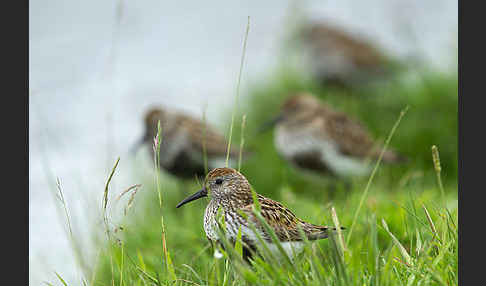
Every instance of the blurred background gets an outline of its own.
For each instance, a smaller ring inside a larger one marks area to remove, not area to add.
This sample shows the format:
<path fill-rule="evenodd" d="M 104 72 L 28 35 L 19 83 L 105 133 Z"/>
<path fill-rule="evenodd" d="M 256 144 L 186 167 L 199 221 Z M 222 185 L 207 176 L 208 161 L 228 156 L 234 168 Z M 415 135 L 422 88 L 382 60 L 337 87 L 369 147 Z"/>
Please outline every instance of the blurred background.
<path fill-rule="evenodd" d="M 457 162 L 457 137 L 444 138 L 442 142 L 426 142 L 424 151 L 420 154 L 410 147 L 414 141 L 443 132 L 457 135 L 457 1 L 380 0 L 366 1 L 247 1 L 240 3 L 225 1 L 208 2 L 188 1 L 91 1 L 34 0 L 29 2 L 29 111 L 29 279 L 31 286 L 54 280 L 55 272 L 63 274 L 63 278 L 78 284 L 81 275 L 69 237 L 63 208 L 58 197 L 58 182 L 63 192 L 74 234 L 81 245 L 76 246 L 88 257 L 97 257 L 90 238 L 102 224 L 100 208 L 105 183 L 116 159 L 121 158 L 111 189 L 119 191 L 142 181 L 140 174 L 153 175 L 149 155 L 129 156 L 129 149 L 143 134 L 143 114 L 150 106 L 163 105 L 180 110 L 199 118 L 206 108 L 207 120 L 226 135 L 234 100 L 247 19 L 250 15 L 250 28 L 240 90 L 241 109 L 251 106 L 255 101 L 280 102 L 276 97 L 287 89 L 307 88 L 321 95 L 323 88 L 309 83 L 309 69 L 293 42 L 296 23 L 304 19 L 329 23 L 366 39 L 392 58 L 410 63 L 417 68 L 403 77 L 403 82 L 415 82 L 425 74 L 434 74 L 418 94 L 415 102 L 425 102 L 421 120 L 413 117 L 403 130 L 421 130 L 416 136 L 393 145 L 409 155 L 430 156 L 430 145 L 439 144 L 446 162 Z M 388 113 L 382 118 L 370 116 L 369 108 L 360 108 L 359 100 L 351 99 L 351 103 L 341 103 L 341 107 L 367 122 L 378 137 L 384 138 L 403 107 L 411 102 L 413 113 L 414 101 L 405 95 L 415 88 L 396 90 L 387 86 L 378 90 L 380 96 L 365 100 L 370 104 L 381 104 Z M 276 105 L 258 115 L 249 113 L 249 130 L 256 127 L 250 123 L 269 118 Z M 422 124 L 435 120 L 451 120 L 432 130 Z M 431 86 L 436 94 L 427 98 L 426 88 Z M 448 177 L 456 176 L 458 166 L 452 166 Z M 452 94 L 442 106 L 440 99 L 446 93 Z M 329 98 L 337 104 L 344 94 Z"/>

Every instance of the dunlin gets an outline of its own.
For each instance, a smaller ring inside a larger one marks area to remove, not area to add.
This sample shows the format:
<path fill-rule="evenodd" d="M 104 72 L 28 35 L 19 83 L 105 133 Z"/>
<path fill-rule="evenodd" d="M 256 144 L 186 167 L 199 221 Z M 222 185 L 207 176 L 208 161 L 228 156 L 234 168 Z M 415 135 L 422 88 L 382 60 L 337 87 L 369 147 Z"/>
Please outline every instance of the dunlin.
<path fill-rule="evenodd" d="M 288 98 L 281 108 L 280 114 L 276 118 L 265 124 L 265 128 L 275 125 L 274 144 L 279 154 L 296 167 L 319 174 L 325 173 L 343 178 L 366 175 L 372 170 L 368 159 L 377 159 L 381 151 L 381 146 L 374 141 L 364 126 L 344 113 L 335 110 L 327 104 L 321 102 L 315 97 L 308 93 L 301 92 Z M 389 163 L 404 161 L 404 157 L 391 150 L 385 150 L 382 160 Z"/>
<path fill-rule="evenodd" d="M 375 80 L 386 75 L 389 70 L 389 61 L 385 55 L 376 47 L 361 37 L 356 36 L 344 31 L 344 30 L 328 24 L 320 23 L 309 25 L 302 29 L 301 36 L 303 47 L 312 70 L 316 79 L 325 84 L 343 87 L 351 87 Z"/>
<path fill-rule="evenodd" d="M 267 242 L 271 251 L 277 252 L 277 247 L 273 243 L 270 235 L 253 213 L 254 205 L 251 188 L 247 179 L 239 172 L 230 168 L 217 168 L 208 173 L 202 189 L 179 203 L 177 208 L 191 201 L 204 197 L 209 196 L 210 201 L 206 208 L 204 218 L 204 230 L 209 241 L 221 244 L 218 233 L 218 224 L 217 217 L 218 209 L 221 208 L 226 227 L 224 231 L 226 237 L 230 242 L 235 243 L 240 227 L 243 241 L 243 256 L 247 260 L 258 251 L 259 242 L 250 224 L 252 224 L 261 237 Z M 312 224 L 298 218 L 285 206 L 278 202 L 257 194 L 257 198 L 261 208 L 261 215 L 275 233 L 287 254 L 291 257 L 302 250 L 303 243 L 299 228 L 303 231 L 308 240 L 315 240 L 327 238 L 329 229 L 336 229 Z"/>
<path fill-rule="evenodd" d="M 133 150 L 137 150 L 141 145 L 145 144 L 152 146 L 154 138 L 157 132 L 157 122 L 160 120 L 162 138 L 160 149 L 160 167 L 169 173 L 177 177 L 185 179 L 192 179 L 196 177 L 204 177 L 206 173 L 204 165 L 204 152 L 206 152 L 208 169 L 210 170 L 225 164 L 227 149 L 227 142 L 223 136 L 212 127 L 200 120 L 191 117 L 183 113 L 176 111 L 170 111 L 165 108 L 154 108 L 147 112 L 145 118 L 145 134 Z M 235 146 L 230 153 L 230 164 L 239 158 L 239 149 Z"/>

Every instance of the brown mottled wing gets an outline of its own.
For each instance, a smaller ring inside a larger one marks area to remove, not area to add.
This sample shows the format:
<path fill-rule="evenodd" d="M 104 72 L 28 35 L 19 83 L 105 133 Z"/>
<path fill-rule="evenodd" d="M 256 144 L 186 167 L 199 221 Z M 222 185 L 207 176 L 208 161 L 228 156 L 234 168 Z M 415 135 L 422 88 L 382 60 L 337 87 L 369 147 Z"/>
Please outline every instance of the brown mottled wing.
<path fill-rule="evenodd" d="M 374 46 L 367 42 L 350 35 L 345 32 L 333 27 L 322 25 L 317 25 L 313 28 L 315 40 L 319 43 L 327 44 L 321 48 L 327 48 L 327 45 L 331 44 L 337 50 L 348 55 L 355 65 L 362 68 L 376 68 L 383 65 L 384 55 Z M 319 39 L 327 39 L 327 41 L 320 42 Z"/>
<path fill-rule="evenodd" d="M 369 155 L 374 146 L 374 142 L 366 129 L 358 122 L 352 119 L 344 113 L 335 111 L 324 105 L 322 109 L 326 109 L 325 127 L 327 132 L 326 133 L 336 141 L 340 152 L 346 155 L 354 156 L 364 158 Z"/>
<path fill-rule="evenodd" d="M 299 236 L 298 233 L 297 224 L 299 221 L 295 215 L 281 204 L 277 202 L 259 195 L 258 198 L 261 208 L 261 212 L 262 216 L 268 224 L 274 231 L 280 241 L 289 241 L 298 240 Z M 270 242 L 271 238 L 260 224 L 258 220 L 253 213 L 253 202 L 242 209 L 242 211 L 248 215 L 251 221 L 255 223 L 262 232 L 265 233 L 264 239 Z"/>
<path fill-rule="evenodd" d="M 226 156 L 227 148 L 227 142 L 223 136 L 212 128 L 211 126 L 207 124 L 205 125 L 202 121 L 191 118 L 187 116 L 181 116 L 180 120 L 183 125 L 188 131 L 192 143 L 194 147 L 202 153 L 205 147 L 208 156 Z M 237 148 L 232 148 L 231 156 L 237 156 L 238 152 Z"/>
<path fill-rule="evenodd" d="M 331 112 L 326 121 L 326 130 L 338 143 L 339 150 L 344 154 L 364 158 L 369 157 L 377 160 L 381 152 L 382 146 L 373 141 L 373 140 L 365 128 L 358 122 L 352 119 L 345 114 L 340 112 L 332 111 Z M 383 156 L 383 161 L 388 163 L 399 162 L 403 162 L 408 159 L 404 156 L 392 150 L 386 150 Z"/>
<path fill-rule="evenodd" d="M 377 49 L 366 42 L 361 41 L 348 37 L 342 37 L 342 45 L 340 45 L 342 48 L 348 50 L 348 54 L 352 55 L 352 59 L 355 65 L 361 68 L 375 69 L 380 67 L 383 63 L 384 58 L 381 54 Z"/>
<path fill-rule="evenodd" d="M 300 241 L 301 237 L 299 232 L 298 225 L 300 225 L 309 239 L 312 240 L 326 237 L 327 227 L 314 225 L 304 222 L 298 218 L 287 208 L 280 203 L 265 197 L 258 195 L 258 199 L 261 207 L 261 212 L 262 216 L 268 224 L 274 231 L 280 241 Z M 242 209 L 249 217 L 251 221 L 252 221 L 259 225 L 259 223 L 253 213 L 253 202 Z M 266 235 L 264 239 L 270 242 L 271 240 L 270 235 Z M 264 233 L 266 233 L 265 229 L 260 224 L 259 228 Z"/>

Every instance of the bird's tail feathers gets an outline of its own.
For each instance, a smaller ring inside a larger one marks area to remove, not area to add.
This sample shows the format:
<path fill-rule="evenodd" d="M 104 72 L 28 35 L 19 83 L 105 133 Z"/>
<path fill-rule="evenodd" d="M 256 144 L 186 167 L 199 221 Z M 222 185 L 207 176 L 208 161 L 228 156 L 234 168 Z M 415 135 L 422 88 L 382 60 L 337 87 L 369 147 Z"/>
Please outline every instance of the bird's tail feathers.
<path fill-rule="evenodd" d="M 323 239 L 328 237 L 330 229 L 332 231 L 337 231 L 337 228 L 335 227 L 321 226 L 315 226 L 317 227 L 317 231 L 309 234 L 308 239 L 311 240 Z M 341 230 L 345 230 L 347 228 L 343 227 L 340 227 Z"/>

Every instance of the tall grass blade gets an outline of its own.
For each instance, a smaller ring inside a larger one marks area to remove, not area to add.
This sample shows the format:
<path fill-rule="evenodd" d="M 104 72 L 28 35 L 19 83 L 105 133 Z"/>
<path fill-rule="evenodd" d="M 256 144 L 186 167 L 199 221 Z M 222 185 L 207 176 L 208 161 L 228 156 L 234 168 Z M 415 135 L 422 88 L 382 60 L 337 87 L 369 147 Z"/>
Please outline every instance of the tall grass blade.
<path fill-rule="evenodd" d="M 370 221 L 370 239 L 371 249 L 373 254 L 374 274 L 374 285 L 380 285 L 382 270 L 381 272 L 380 257 L 380 250 L 379 248 L 378 237 L 376 219 L 376 215 L 372 214 Z"/>
<path fill-rule="evenodd" d="M 161 133 L 160 119 L 159 121 L 158 119 L 157 128 L 157 134 L 155 138 L 154 139 L 153 147 L 154 153 L 155 175 L 156 184 L 158 195 L 160 208 L 162 208 L 162 201 L 160 185 L 159 173 L 160 155 L 160 146 L 162 138 Z"/>
<path fill-rule="evenodd" d="M 243 46 L 242 56 L 241 59 L 239 72 L 237 84 L 236 96 L 234 106 L 233 112 L 232 113 L 230 129 L 228 142 L 228 146 L 226 160 L 226 167 L 228 167 L 229 161 L 229 157 L 231 148 L 231 144 L 232 134 L 234 122 L 234 118 L 238 104 L 239 98 L 240 85 L 241 77 L 246 50 L 246 49 L 248 34 L 250 26 L 250 18 L 248 15 L 248 20 L 246 28 L 245 36 Z"/>
<path fill-rule="evenodd" d="M 121 257 L 120 274 L 120 284 L 118 285 L 122 286 L 123 285 L 123 281 L 124 265 L 124 246 L 122 242 L 121 245 Z"/>
<path fill-rule="evenodd" d="M 241 225 L 239 225 L 237 237 L 235 244 L 235 251 L 237 252 L 238 256 L 242 257 L 243 250 L 242 243 L 242 236 Z"/>
<path fill-rule="evenodd" d="M 169 252 L 167 248 L 166 234 L 164 222 L 164 218 L 162 214 L 162 199 L 160 181 L 160 174 L 159 170 L 160 162 L 160 148 L 162 140 L 162 131 L 161 127 L 160 120 L 158 120 L 157 125 L 157 134 L 154 139 L 153 147 L 154 153 L 155 175 L 156 186 L 159 200 L 159 207 L 161 219 L 161 232 L 162 248 L 165 260 L 167 270 L 171 281 L 175 281 L 177 279 L 172 261 Z"/>
<path fill-rule="evenodd" d="M 145 264 L 144 266 L 143 261 L 144 260 L 140 259 L 140 256 L 139 256 L 139 260 L 141 260 L 142 265 L 142 266 L 139 265 L 135 263 L 135 262 L 127 253 L 127 257 L 132 264 L 134 265 L 136 270 L 137 270 L 147 278 L 153 282 L 153 283 L 157 283 L 157 279 L 145 271 Z"/>
<path fill-rule="evenodd" d="M 266 221 L 262 216 L 260 212 L 255 210 L 254 208 L 253 213 L 263 227 L 270 236 L 272 240 L 272 242 L 277 248 L 284 259 L 284 261 L 289 267 L 293 264 L 289 257 L 272 228 L 270 227 Z"/>
<path fill-rule="evenodd" d="M 228 239 L 226 235 L 226 231 L 224 219 L 224 215 L 220 214 L 218 219 L 217 222 L 218 227 L 216 229 L 218 233 L 218 237 L 220 242 L 223 246 L 224 249 L 221 249 L 221 251 L 226 257 L 234 259 L 237 263 L 239 265 L 243 265 L 244 263 L 242 256 L 239 255 L 235 249 L 235 246 Z"/>
<path fill-rule="evenodd" d="M 68 285 L 60 275 L 56 272 L 55 273 L 55 274 L 60 281 L 64 286 L 67 286 Z"/>
<path fill-rule="evenodd" d="M 240 173 L 241 168 L 242 156 L 244 144 L 244 131 L 246 124 L 246 114 L 244 114 L 242 118 L 241 133 L 241 138 L 239 154 L 238 166 L 238 170 Z"/>
<path fill-rule="evenodd" d="M 58 197 L 62 205 L 66 216 L 70 237 L 73 238 L 73 234 L 71 225 L 70 218 L 67 208 L 66 204 L 62 190 L 61 185 L 59 178 L 56 178 L 56 182 L 58 190 Z"/>
<path fill-rule="evenodd" d="M 406 106 L 400 113 L 399 117 L 392 128 L 386 140 L 378 159 L 368 181 L 356 211 L 348 234 L 346 244 L 349 245 L 350 239 L 356 223 L 359 213 L 366 198 L 372 181 L 381 162 L 382 158 L 391 139 L 394 133 L 402 119 L 408 110 L 410 106 Z"/>
<path fill-rule="evenodd" d="M 334 207 L 331 208 L 331 213 L 334 224 L 337 232 L 339 245 L 344 256 L 344 251 L 346 251 L 346 247 L 344 241 L 343 235 L 342 234 L 341 225 L 340 225 L 338 217 Z"/>

